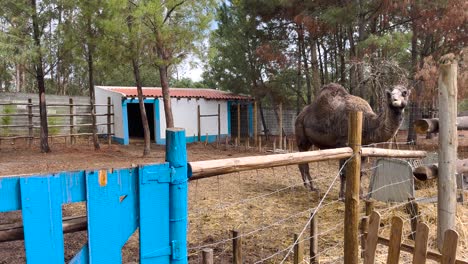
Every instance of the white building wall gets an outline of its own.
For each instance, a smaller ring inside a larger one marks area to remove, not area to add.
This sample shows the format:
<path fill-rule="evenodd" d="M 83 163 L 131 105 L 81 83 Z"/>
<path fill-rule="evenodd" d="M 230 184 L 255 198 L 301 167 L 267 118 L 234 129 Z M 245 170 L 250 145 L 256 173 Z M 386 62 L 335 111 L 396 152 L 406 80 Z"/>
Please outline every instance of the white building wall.
<path fill-rule="evenodd" d="M 186 129 L 186 137 L 198 137 L 197 107 L 200 105 L 200 111 L 201 115 L 216 115 L 218 112 L 218 104 L 220 104 L 221 135 L 225 135 L 229 134 L 228 127 L 228 116 L 227 101 L 223 100 L 189 99 L 187 98 L 177 99 L 172 97 L 171 101 L 174 120 L 174 126 Z M 205 138 L 206 134 L 215 137 L 218 133 L 218 116 L 214 116 L 210 117 L 201 117 L 201 136 Z M 160 97 L 159 102 L 160 123 L 159 130 L 162 139 L 165 139 L 165 134 L 166 124 L 163 100 Z"/>
<path fill-rule="evenodd" d="M 114 137 L 121 139 L 124 138 L 122 110 L 122 94 L 103 89 L 96 85 L 95 90 L 96 104 L 107 104 L 107 98 L 110 97 L 111 99 L 111 103 L 114 107 L 114 113 L 113 120 L 111 119 L 114 123 L 112 127 L 112 132 L 114 133 Z M 107 113 L 107 107 L 99 106 L 101 107 L 96 107 L 96 114 L 103 114 Z M 107 123 L 107 116 L 97 116 L 97 123 Z M 98 133 L 107 133 L 107 126 L 98 126 Z"/>

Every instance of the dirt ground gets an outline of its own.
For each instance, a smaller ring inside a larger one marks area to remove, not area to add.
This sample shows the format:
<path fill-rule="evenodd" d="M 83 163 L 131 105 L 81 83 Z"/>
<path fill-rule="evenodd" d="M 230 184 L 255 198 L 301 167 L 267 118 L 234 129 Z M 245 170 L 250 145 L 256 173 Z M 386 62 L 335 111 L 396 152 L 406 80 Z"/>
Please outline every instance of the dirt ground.
<path fill-rule="evenodd" d="M 308 241 L 310 236 L 307 224 L 310 215 L 318 205 L 319 255 L 321 263 L 342 263 L 343 241 L 343 221 L 344 203 L 338 201 L 338 162 L 331 161 L 310 164 L 310 170 L 320 194 L 310 192 L 305 189 L 296 166 L 281 167 L 230 174 L 189 182 L 189 263 L 201 263 L 200 253 L 202 248 L 214 248 L 215 263 L 232 263 L 232 230 L 238 230 L 242 235 L 243 255 L 244 263 L 280 263 L 285 258 L 287 263 L 292 263 L 292 253 L 289 247 L 293 242 L 293 234 L 302 234 L 306 250 L 305 255 L 308 256 Z M 115 145 L 109 146 L 103 144 L 101 150 L 96 151 L 85 141 L 78 145 L 66 146 L 61 142 L 54 142 L 51 154 L 40 154 L 38 149 L 29 149 L 20 142 L 14 144 L 3 142 L 0 146 L 0 176 L 52 172 L 68 170 L 129 167 L 136 164 L 157 163 L 164 161 L 164 147 L 153 145 L 151 155 L 145 158 L 141 157 L 142 145 L 139 140 L 128 146 Z M 206 160 L 272 154 L 242 147 L 188 144 L 188 161 Z M 404 219 L 404 243 L 412 243 L 407 237 L 411 233 L 410 218 L 406 212 L 404 204 L 376 203 L 376 210 L 382 214 L 381 235 L 388 237 L 391 217 L 397 215 Z M 468 260 L 468 206 L 459 204 L 457 215 L 457 230 L 460 235 L 458 258 Z M 24 246 L 23 241 L 0 243 L 0 263 L 24 263 Z M 430 226 L 430 248 L 435 249 L 435 237 L 437 208 L 435 204 L 420 204 L 422 220 Z M 67 261 L 82 247 L 86 240 L 86 231 L 65 235 L 65 252 Z M 124 263 L 138 262 L 138 231 L 121 250 Z M 82 202 L 63 206 L 63 216 L 86 214 L 86 209 Z M 12 224 L 21 222 L 21 212 L 0 213 L 0 224 Z M 435 183 L 417 185 L 422 188 L 416 192 L 417 197 L 433 197 L 436 193 Z M 436 149 L 437 139 L 423 140 L 417 146 L 431 151 Z M 373 159 L 364 168 L 363 186 L 368 187 Z M 385 263 L 386 248 L 378 246 L 377 263 Z M 412 259 L 409 254 L 401 253 L 402 263 L 408 263 Z M 468 146 L 468 136 L 459 138 L 462 145 Z M 468 152 L 462 146 L 460 156 L 468 157 Z M 404 142 L 404 134 L 397 141 Z M 411 148 L 401 144 L 400 148 Z"/>

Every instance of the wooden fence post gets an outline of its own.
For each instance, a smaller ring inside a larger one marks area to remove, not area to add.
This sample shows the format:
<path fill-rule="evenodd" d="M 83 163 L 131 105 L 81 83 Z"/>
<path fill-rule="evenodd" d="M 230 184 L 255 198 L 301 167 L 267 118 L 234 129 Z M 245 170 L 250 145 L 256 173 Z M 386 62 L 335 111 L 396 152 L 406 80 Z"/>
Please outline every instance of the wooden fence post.
<path fill-rule="evenodd" d="M 346 183 L 345 206 L 345 221 L 344 225 L 346 226 L 344 233 L 344 264 L 357 264 L 359 259 L 359 239 L 358 235 L 359 217 L 359 198 L 360 184 L 361 162 L 361 156 L 362 124 L 362 112 L 351 112 L 349 115 L 348 130 L 348 144 L 353 150 L 353 156 L 346 167 Z"/>
<path fill-rule="evenodd" d="M 197 108 L 197 121 L 198 127 L 197 125 L 198 133 L 198 142 L 202 141 L 201 140 L 201 116 L 200 105 L 198 105 Z"/>
<path fill-rule="evenodd" d="M 242 239 L 240 235 L 240 232 L 236 230 L 234 230 L 232 231 L 233 241 L 233 264 L 242 264 Z"/>
<path fill-rule="evenodd" d="M 283 112 L 282 103 L 279 103 L 279 148 L 282 149 L 283 149 Z"/>
<path fill-rule="evenodd" d="M 318 239 L 319 241 L 318 232 L 318 224 L 317 215 L 313 213 L 311 215 L 312 218 L 310 226 L 310 263 L 313 264 L 318 264 L 319 260 L 317 256 L 318 252 Z"/>
<path fill-rule="evenodd" d="M 294 264 L 298 264 L 303 262 L 303 253 L 304 251 L 303 249 L 304 245 L 302 240 L 301 242 L 301 239 L 298 234 L 294 234 Z M 296 242 L 297 240 L 297 244 Z"/>
<path fill-rule="evenodd" d="M 428 238 L 429 228 L 427 225 L 423 223 L 419 223 L 417 228 L 413 258 L 413 263 L 417 264 L 420 263 L 424 263 L 426 262 L 427 254 Z"/>
<path fill-rule="evenodd" d="M 32 146 L 33 138 L 33 117 L 32 104 L 32 100 L 30 97 L 28 100 L 28 136 L 29 136 L 28 141 L 28 146 L 30 147 Z"/>
<path fill-rule="evenodd" d="M 399 217 L 393 217 L 392 220 L 390 238 L 388 253 L 387 258 L 387 264 L 399 264 L 400 250 L 402 236 L 403 224 L 403 220 Z"/>
<path fill-rule="evenodd" d="M 241 135 L 241 106 L 239 102 L 237 104 L 237 131 L 238 145 L 240 145 L 241 141 L 240 143 Z"/>
<path fill-rule="evenodd" d="M 206 248 L 202 250 L 202 263 L 205 264 L 212 264 L 214 263 L 213 256 L 213 249 L 209 248 Z"/>
<path fill-rule="evenodd" d="M 456 254 L 458 243 L 458 238 L 459 236 L 457 232 L 453 230 L 447 230 L 445 233 L 442 254 L 442 259 L 441 263 L 444 264 L 455 264 L 456 262 Z"/>
<path fill-rule="evenodd" d="M 111 130 L 111 98 L 109 97 L 107 97 L 107 136 L 108 144 L 110 147 L 112 141 L 111 136 L 112 131 Z"/>
<path fill-rule="evenodd" d="M 407 212 L 410 216 L 411 230 L 412 232 L 410 236 L 410 239 L 415 240 L 416 236 L 416 231 L 420 216 L 419 215 L 419 207 L 414 198 L 410 198 L 407 200 L 409 200 L 408 204 L 406 206 L 406 210 Z"/>
<path fill-rule="evenodd" d="M 369 225 L 368 232 L 366 240 L 366 250 L 364 253 L 364 264 L 373 264 L 375 259 L 375 253 L 377 245 L 378 239 L 378 233 L 380 225 L 380 219 L 381 217 L 379 213 L 374 211 L 370 216 L 369 219 Z M 346 260 L 346 255 L 345 257 L 345 262 Z"/>
<path fill-rule="evenodd" d="M 70 127 L 69 131 L 70 135 L 70 145 L 72 145 L 75 143 L 74 130 L 74 122 L 75 124 L 74 117 L 74 113 L 73 98 L 69 98 L 69 103 L 70 121 Z"/>
<path fill-rule="evenodd" d="M 218 111 L 217 115 L 218 121 L 218 130 L 217 145 L 219 145 L 220 138 L 221 134 L 221 107 L 219 103 L 218 106 Z"/>
<path fill-rule="evenodd" d="M 257 106 L 257 101 L 254 102 L 253 119 L 253 130 L 255 143 L 255 147 L 259 146 L 258 145 L 258 126 Z"/>
<path fill-rule="evenodd" d="M 365 213 L 366 217 L 363 218 L 361 222 L 361 234 L 364 234 L 368 232 L 369 220 L 369 218 L 374 209 L 374 201 L 370 200 L 366 200 L 365 203 Z M 366 244 L 366 240 L 364 236 L 362 236 L 361 239 L 361 258 L 364 258 L 364 255 L 367 247 Z"/>
<path fill-rule="evenodd" d="M 443 241 L 445 232 L 450 229 L 455 229 L 456 201 L 456 173 L 457 149 L 458 145 L 457 124 L 457 62 L 454 58 L 453 54 L 444 55 L 440 60 L 440 71 L 438 83 L 439 117 L 439 146 L 440 146 L 438 158 L 439 169 L 438 186 L 438 214 L 437 243 L 440 251 L 443 247 Z"/>

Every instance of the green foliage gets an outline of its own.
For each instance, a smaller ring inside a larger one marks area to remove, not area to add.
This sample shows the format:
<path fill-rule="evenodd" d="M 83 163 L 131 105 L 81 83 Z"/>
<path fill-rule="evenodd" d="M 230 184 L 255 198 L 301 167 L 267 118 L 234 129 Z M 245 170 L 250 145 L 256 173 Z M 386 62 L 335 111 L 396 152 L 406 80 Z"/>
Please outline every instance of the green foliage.
<path fill-rule="evenodd" d="M 7 126 L 12 124 L 12 116 L 2 116 L 1 119 L 1 123 L 3 126 Z M 15 109 L 15 106 L 5 105 L 2 110 L 2 114 L 10 114 L 14 113 Z M 8 136 L 9 132 L 9 128 L 7 127 L 3 127 L 3 135 Z"/>
<path fill-rule="evenodd" d="M 458 112 L 467 111 L 468 111 L 468 99 L 466 99 L 462 100 L 460 103 L 459 101 L 458 108 Z"/>
<path fill-rule="evenodd" d="M 50 135 L 57 135 L 60 133 L 61 129 L 60 127 L 55 127 L 55 125 L 59 125 L 63 123 L 63 118 L 61 117 L 57 117 L 54 116 L 46 118 L 48 119 L 48 123 L 49 129 L 48 128 L 49 134 Z"/>

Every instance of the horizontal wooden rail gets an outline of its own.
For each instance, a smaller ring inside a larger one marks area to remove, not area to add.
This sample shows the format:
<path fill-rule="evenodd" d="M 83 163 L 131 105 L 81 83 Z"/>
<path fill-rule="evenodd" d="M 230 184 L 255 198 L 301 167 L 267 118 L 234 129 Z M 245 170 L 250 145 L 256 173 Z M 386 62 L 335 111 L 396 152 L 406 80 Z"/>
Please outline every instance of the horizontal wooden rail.
<path fill-rule="evenodd" d="M 440 263 L 442 260 L 442 255 L 439 253 L 432 251 L 428 250 L 427 253 L 427 259 L 430 259 L 436 261 Z M 414 254 L 415 248 L 414 250 L 414 246 L 403 243 L 401 243 L 400 248 L 401 250 L 409 253 Z M 390 242 L 390 240 L 386 238 L 378 236 L 378 240 L 377 243 L 385 246 L 389 246 Z M 455 264 L 468 264 L 468 261 L 460 260 L 456 259 Z M 367 233 L 365 233 L 364 237 L 367 237 Z"/>
<path fill-rule="evenodd" d="M 190 180 L 196 180 L 213 176 L 249 170 L 259 169 L 282 166 L 329 160 L 348 158 L 352 156 L 352 149 L 348 147 L 341 148 L 293 153 L 245 157 L 203 161 L 189 162 L 191 172 L 191 176 Z M 382 157 L 405 158 L 421 158 L 426 156 L 426 151 L 397 150 L 372 148 L 362 148 L 362 157 Z"/>
<path fill-rule="evenodd" d="M 6 225 L 0 225 L 0 243 L 9 241 L 22 240 L 24 239 L 24 232 L 22 224 L 10 224 Z M 70 233 L 87 230 L 87 216 L 75 216 L 73 217 L 64 217 L 62 224 L 63 233 Z"/>
<path fill-rule="evenodd" d="M 47 138 L 58 138 L 62 137 L 79 136 L 90 136 L 94 134 L 92 133 L 75 133 L 73 134 L 54 135 L 47 136 L 49 137 Z M 33 137 L 25 135 L 26 136 L 6 136 L 4 137 L 0 136 L 0 141 L 3 140 L 25 139 L 29 138 L 32 139 L 40 139 L 40 137 Z M 109 133 L 111 134 L 105 133 L 97 133 L 97 135 L 109 135 L 113 136 L 115 134 L 113 133 Z"/>
<path fill-rule="evenodd" d="M 26 127 L 30 128 L 28 127 L 34 127 L 31 125 L 24 124 L 20 125 L 0 125 L 0 128 L 4 128 L 17 127 Z"/>
<path fill-rule="evenodd" d="M 48 127 L 80 127 L 93 126 L 93 124 L 88 124 L 84 123 L 86 124 L 76 124 L 72 125 L 68 124 L 58 125 L 48 125 Z M 108 125 L 108 123 L 96 123 L 96 126 L 104 125 Z M 42 126 L 32 126 L 35 128 L 39 128 Z M 110 123 L 111 125 L 115 123 L 112 123 L 114 122 Z"/>
<path fill-rule="evenodd" d="M 5 116 L 33 116 L 30 114 L 26 113 L 22 114 L 13 113 L 9 114 L 0 114 L 0 117 Z"/>
<path fill-rule="evenodd" d="M 51 106 L 54 107 L 58 107 L 63 106 L 61 107 L 75 106 L 73 107 L 78 106 L 84 107 L 86 106 L 90 107 L 92 105 L 88 104 L 47 104 L 47 107 Z M 108 104 L 94 104 L 94 106 L 108 106 Z M 34 107 L 40 107 L 38 106 L 40 105 L 36 104 L 31 105 Z M 112 105 L 111 105 L 112 107 L 114 106 Z"/>
<path fill-rule="evenodd" d="M 32 104 L 28 103 L 0 103 L 1 106 L 5 106 L 16 105 L 22 105 L 20 106 L 27 105 L 31 105 L 32 107 Z"/>
<path fill-rule="evenodd" d="M 47 117 L 61 117 L 78 116 L 92 116 L 92 114 L 88 113 L 79 113 L 75 114 L 48 114 Z M 112 116 L 115 114 L 111 113 L 109 114 L 105 113 L 107 114 L 95 114 L 95 116 L 108 116 L 108 115 Z M 34 114 L 33 117 L 40 117 L 40 115 Z"/>

